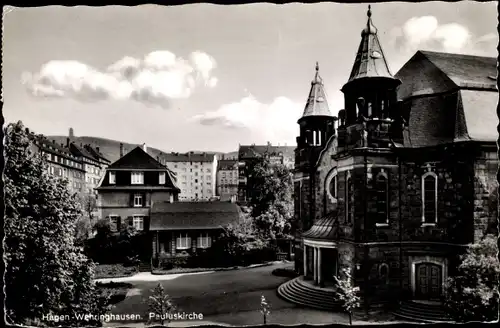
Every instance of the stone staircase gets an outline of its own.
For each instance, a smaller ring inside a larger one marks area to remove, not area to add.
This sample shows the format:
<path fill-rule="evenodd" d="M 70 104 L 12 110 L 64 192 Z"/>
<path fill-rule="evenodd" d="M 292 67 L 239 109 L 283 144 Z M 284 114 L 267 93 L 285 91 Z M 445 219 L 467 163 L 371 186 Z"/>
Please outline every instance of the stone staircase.
<path fill-rule="evenodd" d="M 141 272 L 151 272 L 151 264 L 147 262 L 141 262 L 138 266 L 138 271 Z"/>
<path fill-rule="evenodd" d="M 341 309 L 340 303 L 336 299 L 336 294 L 333 289 L 320 288 L 304 281 L 303 277 L 299 277 L 286 282 L 279 286 L 277 292 L 279 296 L 285 300 L 296 304 L 321 310 L 332 311 Z"/>
<path fill-rule="evenodd" d="M 408 300 L 410 301 L 401 301 L 397 310 L 392 313 L 396 316 L 407 321 L 418 322 L 431 323 L 448 322 L 452 322 L 451 318 L 448 315 L 445 311 L 442 305 L 438 303 L 427 303 L 416 301 Z"/>

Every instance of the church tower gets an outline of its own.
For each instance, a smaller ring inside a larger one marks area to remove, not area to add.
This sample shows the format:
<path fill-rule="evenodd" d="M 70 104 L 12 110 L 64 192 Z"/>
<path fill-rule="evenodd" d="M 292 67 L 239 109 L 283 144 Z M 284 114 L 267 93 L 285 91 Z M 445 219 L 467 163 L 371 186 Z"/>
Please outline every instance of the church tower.
<path fill-rule="evenodd" d="M 345 109 L 339 112 L 340 125 L 339 130 L 339 148 L 376 147 L 387 147 L 391 140 L 399 140 L 399 134 L 393 135 L 393 123 L 399 124 L 399 112 L 396 108 L 397 98 L 397 89 L 401 82 L 392 75 L 377 35 L 377 28 L 373 25 L 371 7 L 370 5 L 367 14 L 368 18 L 366 26 L 361 33 L 361 40 L 350 76 L 347 82 L 340 90 L 344 93 L 345 103 Z"/>
<path fill-rule="evenodd" d="M 295 197 L 295 204 L 296 222 L 299 222 L 299 230 L 305 231 L 311 226 L 315 218 L 314 207 L 314 183 L 315 165 L 319 155 L 326 145 L 327 142 L 335 133 L 334 123 L 336 119 L 330 112 L 322 79 L 319 73 L 319 64 L 316 62 L 316 70 L 314 78 L 311 83 L 311 86 L 302 117 L 298 121 L 300 128 L 300 135 L 296 138 L 297 142 L 297 147 L 295 151 L 295 192 L 299 197 Z"/>

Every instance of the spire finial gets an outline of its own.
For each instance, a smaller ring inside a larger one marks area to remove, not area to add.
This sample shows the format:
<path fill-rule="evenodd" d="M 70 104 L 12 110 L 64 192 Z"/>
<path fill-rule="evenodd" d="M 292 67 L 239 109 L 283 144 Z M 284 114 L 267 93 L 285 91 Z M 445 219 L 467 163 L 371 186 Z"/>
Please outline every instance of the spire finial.
<path fill-rule="evenodd" d="M 316 62 L 316 66 L 315 67 L 317 73 L 319 70 L 319 64 L 317 60 Z"/>
<path fill-rule="evenodd" d="M 371 9 L 371 5 L 368 5 L 368 9 L 367 16 L 370 18 L 372 14 Z"/>

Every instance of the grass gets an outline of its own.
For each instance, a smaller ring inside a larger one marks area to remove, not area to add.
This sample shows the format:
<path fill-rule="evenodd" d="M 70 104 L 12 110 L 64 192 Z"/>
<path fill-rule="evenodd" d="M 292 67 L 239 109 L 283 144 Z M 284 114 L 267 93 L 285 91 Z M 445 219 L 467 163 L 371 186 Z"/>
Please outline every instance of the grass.
<path fill-rule="evenodd" d="M 163 270 L 159 269 L 153 270 L 152 274 L 157 275 L 169 274 L 186 273 L 192 273 L 210 271 L 225 271 L 234 270 L 238 269 L 245 268 L 245 266 L 230 266 L 232 267 L 206 268 L 175 268 L 167 270 Z M 257 265 L 264 266 L 270 265 L 273 263 L 262 263 Z"/>
<path fill-rule="evenodd" d="M 298 276 L 298 275 L 294 270 L 293 268 L 278 268 L 272 271 L 272 273 L 273 275 L 281 277 L 294 278 Z"/>
<path fill-rule="evenodd" d="M 125 267 L 124 265 L 120 264 L 100 264 L 96 266 L 95 273 L 95 279 L 110 278 L 115 278 L 126 277 L 131 276 L 138 273 L 137 267 L 133 266 L 129 267 Z"/>

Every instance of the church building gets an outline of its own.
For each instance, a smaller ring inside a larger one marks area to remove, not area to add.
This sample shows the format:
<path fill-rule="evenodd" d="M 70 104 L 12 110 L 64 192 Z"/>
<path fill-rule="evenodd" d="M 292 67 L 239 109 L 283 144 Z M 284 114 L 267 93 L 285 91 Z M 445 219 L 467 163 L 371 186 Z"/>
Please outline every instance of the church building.
<path fill-rule="evenodd" d="M 496 175 L 498 167 L 496 110 L 498 99 L 496 58 L 418 51 L 394 76 L 391 72 L 369 10 L 367 22 L 361 33 L 361 40 L 351 73 L 341 90 L 344 95 L 345 107 L 334 118 L 328 104 L 318 64 L 303 115 L 298 121 L 301 133 L 297 138 L 294 184 L 295 192 L 295 218 L 300 223 L 296 241 L 295 269 L 301 276 L 280 286 L 278 294 L 291 301 L 320 308 L 332 301 L 327 299 L 334 293 L 334 276 L 343 278 L 342 269 L 349 269 L 356 285 L 360 287 L 362 306 L 367 309 L 400 301 L 439 305 L 443 301 L 444 283 L 454 272 L 458 264 L 458 255 L 464 252 L 467 244 L 477 241 L 488 233 L 496 233 L 497 189 Z M 432 312 L 426 307 L 421 312 Z"/>

